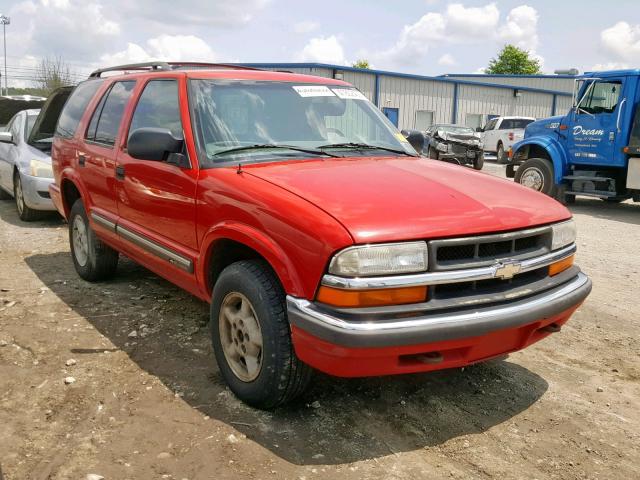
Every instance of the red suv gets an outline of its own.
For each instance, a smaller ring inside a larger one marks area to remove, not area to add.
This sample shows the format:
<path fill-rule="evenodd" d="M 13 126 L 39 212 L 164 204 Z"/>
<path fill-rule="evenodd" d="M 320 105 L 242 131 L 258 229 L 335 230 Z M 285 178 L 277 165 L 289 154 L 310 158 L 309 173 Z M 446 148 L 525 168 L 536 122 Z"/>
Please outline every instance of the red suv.
<path fill-rule="evenodd" d="M 50 188 L 53 201 L 69 223 L 71 253 L 78 275 L 91 282 L 114 275 L 120 252 L 211 304 L 211 339 L 221 373 L 237 397 L 259 408 L 273 408 L 302 392 L 315 369 L 337 376 L 350 377 L 420 372 L 468 365 L 526 347 L 560 328 L 591 291 L 591 281 L 574 265 L 575 227 L 568 210 L 549 197 L 504 180 L 419 156 L 408 141 L 363 94 L 344 81 L 303 75 L 207 65 L 154 63 L 123 66 L 97 71 L 77 87 L 59 115 L 52 151 L 55 184 Z M 105 78 L 105 71 L 124 71 Z"/>

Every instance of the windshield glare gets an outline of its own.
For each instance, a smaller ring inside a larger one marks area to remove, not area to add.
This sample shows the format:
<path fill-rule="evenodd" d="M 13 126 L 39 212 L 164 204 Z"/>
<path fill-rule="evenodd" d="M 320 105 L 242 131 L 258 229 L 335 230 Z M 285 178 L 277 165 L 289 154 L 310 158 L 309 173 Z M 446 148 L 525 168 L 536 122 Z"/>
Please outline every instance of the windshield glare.
<path fill-rule="evenodd" d="M 201 149 L 207 153 L 204 167 L 217 163 L 245 161 L 262 161 L 277 158 L 309 158 L 311 154 L 285 149 L 251 150 L 223 153 L 236 147 L 267 144 L 292 146 L 311 150 L 331 144 L 358 143 L 395 149 L 415 155 L 413 149 L 386 117 L 358 91 L 351 87 L 269 82 L 204 80 L 191 80 L 191 95 L 194 113 L 194 123 Z M 378 154 L 378 150 L 367 150 L 363 154 Z M 389 155 L 389 152 L 379 151 L 379 155 Z M 339 148 L 331 149 L 331 153 L 339 152 Z M 349 156 L 355 155 L 350 151 Z"/>

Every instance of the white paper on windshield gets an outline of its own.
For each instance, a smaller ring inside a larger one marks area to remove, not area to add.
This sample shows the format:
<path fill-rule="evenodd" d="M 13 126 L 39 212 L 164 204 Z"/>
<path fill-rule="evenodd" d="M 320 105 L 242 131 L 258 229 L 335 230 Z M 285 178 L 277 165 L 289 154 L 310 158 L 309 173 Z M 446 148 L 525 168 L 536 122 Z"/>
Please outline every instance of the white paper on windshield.
<path fill-rule="evenodd" d="M 302 86 L 293 86 L 292 88 L 302 97 L 321 97 L 334 96 L 334 94 L 328 87 L 319 85 L 313 86 L 306 85 Z"/>
<path fill-rule="evenodd" d="M 355 89 L 351 89 L 341 88 L 337 89 L 335 88 L 331 90 L 335 93 L 335 95 L 342 99 L 364 100 L 368 100 L 361 92 Z"/>

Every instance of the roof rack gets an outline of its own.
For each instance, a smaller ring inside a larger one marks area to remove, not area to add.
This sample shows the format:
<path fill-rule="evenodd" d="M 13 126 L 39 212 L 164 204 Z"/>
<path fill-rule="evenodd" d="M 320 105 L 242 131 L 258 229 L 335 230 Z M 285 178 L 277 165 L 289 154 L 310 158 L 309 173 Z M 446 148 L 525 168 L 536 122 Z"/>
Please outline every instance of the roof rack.
<path fill-rule="evenodd" d="M 251 67 L 238 65 L 219 63 L 191 62 L 165 62 L 154 61 L 149 62 L 121 65 L 94 70 L 89 76 L 89 78 L 100 78 L 103 73 L 115 71 L 168 71 L 189 68 L 203 69 L 214 68 L 220 68 L 244 70 L 260 70 L 262 69 Z"/>

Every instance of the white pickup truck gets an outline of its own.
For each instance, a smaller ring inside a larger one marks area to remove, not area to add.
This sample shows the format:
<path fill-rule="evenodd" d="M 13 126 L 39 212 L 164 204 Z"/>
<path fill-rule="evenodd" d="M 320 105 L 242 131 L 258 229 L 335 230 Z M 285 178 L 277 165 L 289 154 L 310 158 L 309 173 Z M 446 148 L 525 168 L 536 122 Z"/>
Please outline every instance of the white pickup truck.
<path fill-rule="evenodd" d="M 482 141 L 484 145 L 484 151 L 487 153 L 495 153 L 497 158 L 498 163 L 507 163 L 507 152 L 512 145 L 524 137 L 524 130 L 527 125 L 536 119 L 532 117 L 508 116 L 503 116 L 490 119 L 483 128 L 478 129 L 481 134 Z"/>

